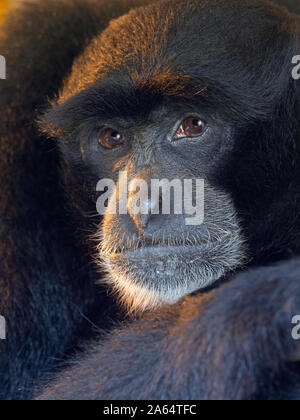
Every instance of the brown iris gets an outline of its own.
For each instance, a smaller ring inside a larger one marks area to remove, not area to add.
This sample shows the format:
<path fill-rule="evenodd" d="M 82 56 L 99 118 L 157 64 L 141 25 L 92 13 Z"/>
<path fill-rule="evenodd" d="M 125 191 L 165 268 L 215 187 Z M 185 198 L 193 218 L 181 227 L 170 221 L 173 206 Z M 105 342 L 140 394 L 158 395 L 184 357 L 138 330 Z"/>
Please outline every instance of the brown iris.
<path fill-rule="evenodd" d="M 99 136 L 99 142 L 104 148 L 108 149 L 112 149 L 120 145 L 124 144 L 124 140 L 122 135 L 117 131 L 112 128 L 105 128 L 107 129 L 102 130 Z"/>
<path fill-rule="evenodd" d="M 182 121 L 177 130 L 174 136 L 174 139 L 178 139 L 186 137 L 196 137 L 201 135 L 204 131 L 206 127 L 206 122 L 198 117 L 192 116 L 191 116 Z"/>

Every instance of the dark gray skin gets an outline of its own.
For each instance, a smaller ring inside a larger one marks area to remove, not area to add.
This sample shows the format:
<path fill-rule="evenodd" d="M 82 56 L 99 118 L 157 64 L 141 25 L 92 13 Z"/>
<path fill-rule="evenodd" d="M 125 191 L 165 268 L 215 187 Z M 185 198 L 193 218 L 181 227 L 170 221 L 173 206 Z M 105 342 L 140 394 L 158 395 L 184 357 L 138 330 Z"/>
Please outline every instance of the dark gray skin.
<path fill-rule="evenodd" d="M 150 7 L 135 10 L 115 21 L 109 21 L 148 1 L 44 0 L 35 4 L 29 4 L 12 15 L 0 40 L 0 53 L 7 58 L 9 78 L 0 85 L 0 185 L 0 314 L 6 316 L 9 332 L 7 340 L 0 341 L 0 399 L 27 399 L 40 392 L 40 383 L 49 381 L 57 362 L 68 357 L 85 339 L 95 335 L 95 324 L 101 334 L 85 354 L 74 358 L 75 365 L 58 375 L 57 381 L 48 387 L 40 399 L 223 399 L 298 398 L 298 345 L 291 337 L 291 317 L 300 313 L 299 264 L 300 242 L 300 216 L 299 83 L 291 78 L 291 58 L 299 53 L 299 18 L 268 2 L 257 0 L 197 0 L 153 1 Z M 205 182 L 205 220 L 201 226 L 187 226 L 180 215 L 105 215 L 103 219 L 96 213 L 97 183 L 103 176 L 117 180 L 119 169 L 126 169 L 130 178 L 203 178 Z M 190 115 L 205 122 L 205 130 L 199 135 L 176 139 L 174 135 L 181 122 Z M 125 143 L 107 150 L 99 142 L 102 130 L 111 127 L 121 135 Z M 111 291 L 135 316 L 129 324 L 114 303 Z M 111 328 L 112 321 L 123 320 L 122 327 Z"/>
<path fill-rule="evenodd" d="M 173 303 L 189 293 L 209 285 L 244 262 L 245 250 L 244 242 L 235 209 L 230 196 L 212 183 L 216 173 L 219 173 L 233 147 L 232 129 L 200 113 L 195 100 L 194 108 L 189 100 L 189 106 L 159 105 L 142 120 L 135 118 L 113 120 L 97 119 L 98 126 L 111 127 L 121 133 L 126 143 L 113 149 L 104 149 L 98 142 L 99 131 L 95 130 L 90 136 L 85 135 L 83 124 L 76 138 L 81 139 L 81 150 L 86 165 L 95 170 L 94 174 L 98 179 L 113 178 L 118 189 L 118 171 L 126 171 L 129 184 L 135 178 L 145 180 L 150 187 L 150 179 L 189 179 L 202 178 L 206 179 L 205 190 L 205 222 L 196 226 L 186 226 L 185 219 L 188 215 L 161 214 L 153 215 L 150 208 L 148 218 L 141 214 L 134 215 L 129 212 L 125 215 L 106 213 L 95 237 L 102 244 L 99 248 L 99 265 L 105 267 L 108 274 L 103 280 L 110 284 L 123 303 L 132 311 L 149 309 L 165 303 Z M 181 121 L 190 115 L 208 120 L 206 131 L 201 135 L 191 138 L 185 137 L 175 142 L 172 138 Z"/>

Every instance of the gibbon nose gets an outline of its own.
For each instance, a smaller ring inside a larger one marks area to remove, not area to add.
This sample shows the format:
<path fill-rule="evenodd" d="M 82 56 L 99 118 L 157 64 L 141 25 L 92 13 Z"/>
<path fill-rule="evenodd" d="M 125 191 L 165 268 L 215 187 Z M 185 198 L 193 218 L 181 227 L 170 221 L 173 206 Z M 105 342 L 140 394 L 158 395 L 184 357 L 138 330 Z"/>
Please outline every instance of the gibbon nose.
<path fill-rule="evenodd" d="M 152 178 L 153 174 L 147 169 L 135 173 L 135 175 L 128 183 L 127 208 L 127 212 L 135 224 L 140 234 L 144 233 L 154 215 L 159 215 L 161 212 L 161 190 L 156 188 L 152 189 Z"/>
<path fill-rule="evenodd" d="M 139 191 L 131 191 L 128 196 L 127 205 L 127 209 L 128 213 L 138 229 L 139 233 L 143 233 L 148 226 L 151 219 L 154 219 L 153 222 L 155 226 L 155 221 L 162 213 L 162 198 L 160 192 L 157 196 L 149 197 L 148 193 Z"/>
<path fill-rule="evenodd" d="M 130 192 L 127 203 L 127 209 L 130 216 L 134 222 L 137 227 L 139 231 L 144 231 L 148 225 L 151 216 L 151 212 L 154 204 L 149 197 L 143 197 L 137 198 L 134 192 Z"/>

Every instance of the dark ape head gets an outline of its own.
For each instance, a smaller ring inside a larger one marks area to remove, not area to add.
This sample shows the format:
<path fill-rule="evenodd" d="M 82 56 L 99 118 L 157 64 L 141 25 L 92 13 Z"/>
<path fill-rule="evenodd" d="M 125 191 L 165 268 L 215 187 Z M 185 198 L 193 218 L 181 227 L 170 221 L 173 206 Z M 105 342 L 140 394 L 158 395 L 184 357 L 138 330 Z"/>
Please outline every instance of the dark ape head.
<path fill-rule="evenodd" d="M 296 91 L 296 81 L 292 79 L 292 57 L 297 54 L 299 20 L 281 9 L 259 0 L 240 1 L 236 0 L 171 0 L 138 9 L 112 22 L 105 32 L 95 39 L 77 60 L 60 96 L 42 120 L 43 130 L 58 139 L 61 151 L 65 185 L 75 207 L 83 213 L 96 210 L 96 184 L 105 178 L 113 180 L 116 186 L 109 198 L 106 213 L 96 231 L 98 260 L 108 273 L 106 279 L 130 308 L 143 309 L 174 302 L 189 293 L 207 286 L 249 261 L 272 260 L 299 249 L 299 231 L 291 230 L 299 216 L 299 147 L 296 143 L 299 106 Z M 139 203 L 145 210 L 144 215 L 132 212 L 132 193 L 128 197 L 125 214 L 120 214 L 120 208 L 113 214 L 109 211 L 121 195 L 119 188 L 126 176 L 129 182 L 142 178 L 148 185 L 155 179 L 177 180 L 184 186 L 184 180 L 204 180 L 204 223 L 186 224 L 187 213 L 177 214 L 176 205 L 185 204 L 186 196 L 171 194 L 169 214 L 162 214 L 162 200 L 166 193 L 161 190 L 157 197 L 145 195 Z"/>

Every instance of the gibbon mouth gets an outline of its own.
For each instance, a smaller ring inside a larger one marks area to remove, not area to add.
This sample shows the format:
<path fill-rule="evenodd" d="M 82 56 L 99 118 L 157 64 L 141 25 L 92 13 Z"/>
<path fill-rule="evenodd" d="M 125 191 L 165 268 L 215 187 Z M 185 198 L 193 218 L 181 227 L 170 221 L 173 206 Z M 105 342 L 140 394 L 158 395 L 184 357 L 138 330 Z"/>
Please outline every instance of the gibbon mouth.
<path fill-rule="evenodd" d="M 193 250 L 198 253 L 205 253 L 212 250 L 213 248 L 217 248 L 221 243 L 223 241 L 218 240 L 203 243 L 191 244 L 151 244 L 144 243 L 139 245 L 138 243 L 136 247 L 126 248 L 120 248 L 110 254 L 110 256 L 125 255 L 129 255 L 140 254 L 144 253 L 145 254 L 149 253 L 153 254 L 163 255 L 176 253 L 177 254 L 181 252 L 184 253 L 188 252 L 189 254 Z"/>

